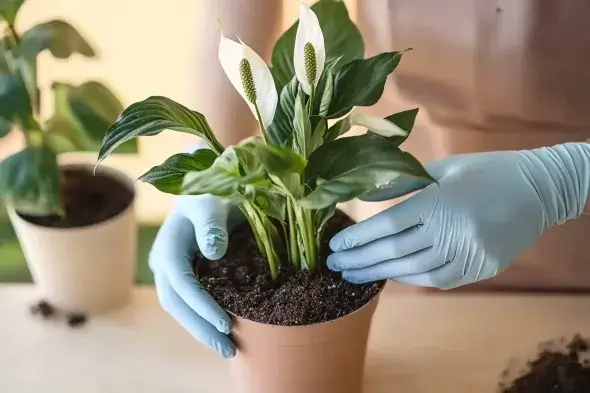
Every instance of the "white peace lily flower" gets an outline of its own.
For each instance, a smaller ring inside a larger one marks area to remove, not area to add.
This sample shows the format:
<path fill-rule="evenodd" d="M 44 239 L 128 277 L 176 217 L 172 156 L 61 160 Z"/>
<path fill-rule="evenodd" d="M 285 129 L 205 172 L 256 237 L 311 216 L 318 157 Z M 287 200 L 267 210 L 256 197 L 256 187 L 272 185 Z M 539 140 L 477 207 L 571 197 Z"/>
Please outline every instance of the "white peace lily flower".
<path fill-rule="evenodd" d="M 294 65 L 296 76 L 304 91 L 307 95 L 311 95 L 312 89 L 316 87 L 324 69 L 326 56 L 325 52 L 324 37 L 316 14 L 304 3 L 300 3 L 300 13 L 294 48 Z"/>
<path fill-rule="evenodd" d="M 272 75 L 264 60 L 238 37 L 239 43 L 225 37 L 222 31 L 218 54 L 221 65 L 233 86 L 244 99 L 257 119 L 262 124 L 264 131 L 272 123 L 275 113 L 278 101 L 278 96 Z"/>
<path fill-rule="evenodd" d="M 399 136 L 406 136 L 407 132 L 402 129 L 394 123 L 388 120 L 378 117 L 366 115 L 355 109 L 349 114 L 349 120 L 352 125 L 362 126 L 375 133 L 384 137 Z"/>

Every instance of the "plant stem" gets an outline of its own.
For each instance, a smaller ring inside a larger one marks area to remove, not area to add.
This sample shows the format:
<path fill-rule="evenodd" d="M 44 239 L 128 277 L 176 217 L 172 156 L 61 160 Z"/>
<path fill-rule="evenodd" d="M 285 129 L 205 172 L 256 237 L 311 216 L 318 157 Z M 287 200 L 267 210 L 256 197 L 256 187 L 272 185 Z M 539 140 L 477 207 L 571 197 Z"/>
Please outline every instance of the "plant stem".
<path fill-rule="evenodd" d="M 308 112 L 310 119 L 313 114 L 314 106 L 315 88 L 315 87 L 312 83 L 311 87 L 309 107 L 309 114 Z"/>
<path fill-rule="evenodd" d="M 20 43 L 20 38 L 13 24 L 8 24 L 8 29 L 9 35 L 14 42 L 13 41 L 14 46 L 18 46 Z"/>
<path fill-rule="evenodd" d="M 310 270 L 315 270 L 317 263 L 317 247 L 315 239 L 315 230 L 311 216 L 311 212 L 303 210 L 292 198 L 290 201 L 294 213 L 296 225 L 290 229 L 294 230 L 299 230 L 298 234 L 301 238 L 304 252 L 304 257 L 301 262 L 302 267 L 304 264 Z"/>
<path fill-rule="evenodd" d="M 255 109 L 259 124 L 260 124 L 261 132 L 264 140 L 268 145 L 268 139 L 266 131 L 264 125 L 262 121 L 261 115 L 257 104 L 254 102 L 253 106 L 254 104 Z"/>
<path fill-rule="evenodd" d="M 289 258 L 290 262 L 298 269 L 302 268 L 301 267 L 301 262 L 298 250 L 297 235 L 296 231 L 297 225 L 295 219 L 293 207 L 290 201 L 287 202 L 288 224 L 288 234 L 289 236 L 287 240 L 288 244 Z"/>
<path fill-rule="evenodd" d="M 276 251 L 272 240 L 260 217 L 258 212 L 254 206 L 249 202 L 242 203 L 243 211 L 249 222 L 257 240 L 258 247 L 266 256 L 268 261 L 271 277 L 275 280 L 278 276 L 278 255 Z"/>

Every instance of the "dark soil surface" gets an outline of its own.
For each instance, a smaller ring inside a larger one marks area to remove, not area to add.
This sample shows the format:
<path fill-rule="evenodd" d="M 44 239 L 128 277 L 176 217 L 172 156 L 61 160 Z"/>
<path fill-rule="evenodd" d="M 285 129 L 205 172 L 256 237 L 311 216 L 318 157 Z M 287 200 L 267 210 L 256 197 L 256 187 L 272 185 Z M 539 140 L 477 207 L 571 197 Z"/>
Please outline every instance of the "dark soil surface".
<path fill-rule="evenodd" d="M 542 345 L 539 353 L 535 359 L 528 362 L 527 367 L 523 374 L 514 380 L 500 385 L 500 393 L 590 393 L 590 342 L 577 334 L 570 342 L 564 338 L 558 341 L 548 341 Z M 509 374 L 510 370 L 506 370 L 505 375 Z"/>
<path fill-rule="evenodd" d="M 195 271 L 204 287 L 223 308 L 239 316 L 258 322 L 286 326 L 311 324 L 329 321 L 346 315 L 362 307 L 377 294 L 384 284 L 382 281 L 360 285 L 351 284 L 343 280 L 340 274 L 324 268 L 312 273 L 307 270 L 297 271 L 283 264 L 280 268 L 278 280 L 272 280 L 265 257 L 259 252 L 250 229 L 247 225 L 230 236 L 230 247 L 224 258 L 217 261 L 210 261 L 197 254 L 195 258 Z M 329 251 L 328 243 L 331 236 L 354 222 L 343 213 L 338 211 L 327 224 L 320 259 L 324 265 Z"/>
<path fill-rule="evenodd" d="M 65 220 L 56 215 L 46 216 L 37 216 L 21 215 L 25 220 L 41 226 L 65 228 L 89 226 L 109 219 L 119 214 L 132 203 L 134 196 L 133 191 L 121 184 L 116 180 L 106 175 L 98 173 L 94 174 L 90 171 L 70 168 L 62 170 L 62 199 L 65 205 Z"/>

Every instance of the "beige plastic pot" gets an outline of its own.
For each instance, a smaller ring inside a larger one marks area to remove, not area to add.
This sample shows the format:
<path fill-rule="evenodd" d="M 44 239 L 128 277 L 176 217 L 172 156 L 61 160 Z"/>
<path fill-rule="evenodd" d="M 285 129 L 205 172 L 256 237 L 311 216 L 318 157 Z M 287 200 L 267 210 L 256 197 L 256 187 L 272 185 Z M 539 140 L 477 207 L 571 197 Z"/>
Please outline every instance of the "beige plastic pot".
<path fill-rule="evenodd" d="M 238 350 L 236 355 L 230 362 L 236 393 L 361 393 L 363 389 L 364 370 L 368 338 L 373 317 L 381 292 L 379 292 L 373 299 L 360 309 L 344 317 L 328 322 L 304 326 L 280 326 L 258 323 L 239 317 L 235 317 L 233 336 Z"/>
<path fill-rule="evenodd" d="M 51 228 L 34 224 L 24 219 L 10 207 L 9 216 L 20 243 L 33 279 L 39 290 L 39 296 L 62 310 L 73 312 L 98 313 L 123 305 L 129 298 L 136 270 L 137 250 L 137 229 L 133 201 L 121 213 L 107 220 L 90 226 L 70 228 Z M 127 187 L 135 194 L 132 180 L 119 171 L 102 164 L 98 171 L 117 180 L 122 186 Z M 87 164 L 66 164 L 61 167 L 92 170 L 94 166 Z"/>

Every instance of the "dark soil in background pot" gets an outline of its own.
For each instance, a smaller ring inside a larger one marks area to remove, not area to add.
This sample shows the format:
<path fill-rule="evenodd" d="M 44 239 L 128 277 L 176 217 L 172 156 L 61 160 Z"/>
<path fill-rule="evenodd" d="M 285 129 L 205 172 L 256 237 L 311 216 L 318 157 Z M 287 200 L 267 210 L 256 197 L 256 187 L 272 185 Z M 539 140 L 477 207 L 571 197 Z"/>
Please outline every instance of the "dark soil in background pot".
<path fill-rule="evenodd" d="M 117 215 L 127 208 L 132 203 L 134 196 L 133 190 L 108 175 L 99 173 L 93 174 L 90 170 L 75 168 L 62 169 L 62 198 L 64 202 L 66 215 L 64 219 L 56 215 L 46 216 L 31 216 L 21 214 L 21 217 L 30 222 L 37 225 L 49 227 L 66 228 L 87 226 L 102 222 Z"/>
<path fill-rule="evenodd" d="M 249 226 L 245 226 L 230 236 L 229 248 L 224 258 L 217 261 L 211 261 L 197 254 L 195 258 L 195 271 L 204 287 L 222 307 L 237 315 L 257 322 L 287 326 L 294 325 L 304 325 L 329 321 L 346 315 L 360 308 L 373 298 L 384 285 L 383 281 L 360 285 L 351 284 L 343 280 L 340 274 L 326 269 L 312 273 L 307 270 L 297 271 L 285 265 L 280 267 L 278 280 L 271 279 L 265 257 L 261 255 Z M 329 240 L 334 234 L 354 222 L 341 211 L 337 211 L 333 218 L 328 222 L 321 250 L 321 261 L 324 262 L 330 251 L 328 245 Z"/>
<path fill-rule="evenodd" d="M 511 381 L 501 383 L 499 391 L 503 393 L 590 393 L 590 344 L 588 340 L 576 334 L 570 341 L 563 337 L 559 340 L 551 340 L 542 344 L 536 358 L 528 362 L 526 369 L 521 372 L 519 377 Z M 507 369 L 504 373 L 504 378 L 507 378 L 511 371 Z"/>

